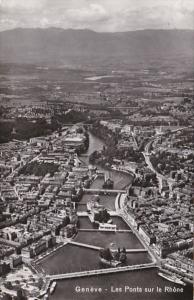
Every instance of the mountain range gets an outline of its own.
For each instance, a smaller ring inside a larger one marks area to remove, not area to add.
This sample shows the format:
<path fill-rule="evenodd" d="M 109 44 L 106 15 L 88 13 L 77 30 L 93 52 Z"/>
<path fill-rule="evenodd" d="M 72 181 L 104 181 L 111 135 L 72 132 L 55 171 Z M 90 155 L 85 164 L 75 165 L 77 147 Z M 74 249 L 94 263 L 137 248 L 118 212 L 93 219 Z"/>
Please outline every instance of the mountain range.
<path fill-rule="evenodd" d="M 53 28 L 41 29 L 28 29 L 18 28 L 16 29 L 0 32 L 0 62 L 25 63 L 32 63 L 37 64 L 41 63 L 68 64 L 89 64 L 93 63 L 100 64 L 117 61 L 120 62 L 131 62 L 135 61 L 140 62 L 157 59 L 187 57 L 192 58 L 194 55 L 194 30 L 143 30 L 135 31 L 110 33 L 96 32 L 89 30 L 81 30 Z"/>

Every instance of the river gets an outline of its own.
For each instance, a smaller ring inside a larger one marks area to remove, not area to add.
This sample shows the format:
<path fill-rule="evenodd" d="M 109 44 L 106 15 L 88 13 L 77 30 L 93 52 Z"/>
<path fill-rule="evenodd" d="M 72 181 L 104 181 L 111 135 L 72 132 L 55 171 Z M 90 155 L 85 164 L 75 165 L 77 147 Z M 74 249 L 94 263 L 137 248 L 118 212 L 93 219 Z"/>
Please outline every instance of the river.
<path fill-rule="evenodd" d="M 113 170 L 110 170 L 109 173 L 114 182 L 114 189 L 123 189 L 128 185 L 130 185 L 132 179 L 132 175 L 131 175 Z M 105 145 L 104 141 L 90 133 L 89 134 L 89 142 L 90 140 L 89 146 L 87 151 L 83 157 L 81 157 L 81 159 L 84 163 L 89 164 L 89 155 L 95 151 L 97 150 L 98 151 L 102 149 Z M 104 181 L 100 178 L 99 178 L 92 184 L 91 188 L 101 188 Z M 98 166 L 98 168 L 104 171 L 104 169 L 103 168 Z"/>
<path fill-rule="evenodd" d="M 157 269 L 151 269 L 149 270 L 145 270 L 129 272 L 80 278 L 58 281 L 56 289 L 53 295 L 48 298 L 52 300 L 105 300 L 161 300 L 192 300 L 192 288 L 183 288 L 183 292 L 175 292 L 168 290 L 164 291 L 166 287 L 173 288 L 182 288 L 182 287 L 165 280 L 157 275 Z M 82 270 L 85 268 L 90 269 L 97 267 L 97 255 L 94 251 L 83 249 L 75 249 L 78 247 L 65 246 L 65 248 L 59 251 L 59 253 L 52 256 L 42 264 L 45 269 L 48 273 L 53 273 L 67 271 L 76 271 L 77 265 Z M 130 184 L 132 177 L 129 175 L 112 171 L 111 175 L 116 187 L 121 189 L 128 184 Z M 90 155 L 93 151 L 102 149 L 104 142 L 90 133 L 90 142 L 87 154 Z M 83 233 L 77 236 L 78 241 L 86 242 L 88 243 L 92 240 L 93 242 L 98 244 L 100 240 L 103 241 L 102 246 L 106 244 L 106 233 L 102 239 L 103 234 L 99 234 L 100 237 L 95 241 L 93 236 L 86 233 L 84 237 Z M 132 254 L 129 258 L 129 263 L 141 263 L 143 258 L 146 263 L 148 257 L 137 254 Z M 123 242 L 133 248 L 138 247 L 136 238 L 126 234 Z M 102 288 L 102 292 L 79 292 L 79 287 L 84 288 Z M 84 219 L 81 223 L 84 228 L 88 228 L 88 221 Z M 126 287 L 134 288 L 133 292 L 125 291 Z M 88 157 L 82 157 L 81 159 L 86 163 L 88 163 Z M 106 198 L 106 204 L 109 200 L 111 206 L 112 197 L 111 199 Z M 145 291 L 146 288 L 152 288 L 149 290 Z M 100 187 L 101 183 L 100 181 L 98 187 Z"/>

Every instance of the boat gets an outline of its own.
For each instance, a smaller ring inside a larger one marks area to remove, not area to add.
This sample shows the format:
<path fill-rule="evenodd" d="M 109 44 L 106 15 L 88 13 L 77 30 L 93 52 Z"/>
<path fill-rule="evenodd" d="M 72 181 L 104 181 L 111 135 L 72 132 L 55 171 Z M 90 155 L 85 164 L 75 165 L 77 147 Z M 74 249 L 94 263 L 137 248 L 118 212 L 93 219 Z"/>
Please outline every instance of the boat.
<path fill-rule="evenodd" d="M 56 281 L 53 281 L 51 285 L 49 291 L 51 295 L 54 291 L 56 287 L 56 283 L 57 285 Z"/>
<path fill-rule="evenodd" d="M 163 278 L 174 283 L 179 284 L 185 286 L 186 286 L 186 283 L 184 282 L 182 281 L 184 280 L 180 279 L 182 278 L 175 275 L 171 274 L 173 275 L 166 274 L 161 272 L 158 272 L 158 275 Z"/>

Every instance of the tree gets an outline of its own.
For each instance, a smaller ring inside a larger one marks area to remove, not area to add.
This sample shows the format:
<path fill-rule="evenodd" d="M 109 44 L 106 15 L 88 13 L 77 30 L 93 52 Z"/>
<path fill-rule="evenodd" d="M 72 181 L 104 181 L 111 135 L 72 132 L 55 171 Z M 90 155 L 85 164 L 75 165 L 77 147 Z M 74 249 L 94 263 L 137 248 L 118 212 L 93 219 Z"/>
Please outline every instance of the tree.
<path fill-rule="evenodd" d="M 110 218 L 110 214 L 108 213 L 106 209 L 102 209 L 104 210 L 100 210 L 98 213 L 98 214 L 95 215 L 95 220 L 100 222 L 101 223 L 107 223 L 107 222 Z"/>
<path fill-rule="evenodd" d="M 109 248 L 103 248 L 105 249 L 101 249 L 100 252 L 100 257 L 105 258 L 103 259 L 109 260 L 109 261 L 113 259 L 111 252 Z"/>
<path fill-rule="evenodd" d="M 126 253 L 122 252 L 121 252 L 119 260 L 121 261 L 119 262 L 125 263 L 127 258 L 127 257 Z"/>

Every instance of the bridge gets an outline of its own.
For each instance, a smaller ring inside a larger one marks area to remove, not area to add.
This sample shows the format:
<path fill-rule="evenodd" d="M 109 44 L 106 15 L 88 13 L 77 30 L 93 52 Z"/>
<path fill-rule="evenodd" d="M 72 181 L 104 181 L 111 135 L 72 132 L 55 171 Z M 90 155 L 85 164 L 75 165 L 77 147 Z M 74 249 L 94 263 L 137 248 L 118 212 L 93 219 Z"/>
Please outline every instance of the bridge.
<path fill-rule="evenodd" d="M 100 247 L 96 246 L 83 243 L 72 241 L 70 241 L 69 244 L 73 245 L 87 248 L 95 250 L 99 250 L 98 251 L 102 249 L 102 247 Z"/>
<path fill-rule="evenodd" d="M 85 271 L 69 273 L 61 274 L 49 275 L 49 279 L 52 281 L 56 280 L 60 280 L 72 278 L 76 278 L 83 277 L 99 275 L 103 274 L 107 274 L 123 272 L 134 271 L 138 270 L 147 269 L 156 268 L 156 264 L 154 263 L 150 263 L 146 264 L 143 264 L 128 266 L 112 268 L 102 269 Z"/>
<path fill-rule="evenodd" d="M 78 242 L 73 241 L 69 241 L 69 244 L 73 245 L 87 248 L 100 251 L 100 250 L 104 248 L 101 247 L 92 245 Z M 148 252 L 148 250 L 144 248 L 140 249 L 136 248 L 137 249 L 126 249 L 126 252 L 130 254 L 131 253 L 144 253 Z"/>
<path fill-rule="evenodd" d="M 102 193 L 104 194 L 109 193 L 115 194 L 122 193 L 126 193 L 126 190 L 121 190 L 105 189 L 85 189 L 84 187 L 83 191 L 85 191 L 87 193 L 95 194 L 99 193 L 103 194 Z"/>
<path fill-rule="evenodd" d="M 88 232 L 101 232 L 101 230 L 97 229 L 89 229 L 85 228 L 87 229 L 78 229 L 78 233 L 79 231 Z M 131 230 L 121 229 L 117 229 L 113 232 L 117 232 L 120 233 L 118 232 L 123 233 L 130 233 L 133 231 Z"/>
<path fill-rule="evenodd" d="M 126 253 L 130 253 L 128 254 L 135 253 L 147 253 L 148 251 L 148 250 L 144 248 L 140 249 L 138 248 L 136 249 L 126 249 Z"/>
<path fill-rule="evenodd" d="M 88 212 L 84 211 L 78 211 L 77 214 L 78 217 L 89 217 L 90 219 L 91 216 Z M 110 216 L 114 217 L 112 216 L 116 216 L 117 217 L 118 216 L 118 212 L 114 211 L 107 210 L 109 211 L 107 212 L 111 215 Z"/>

